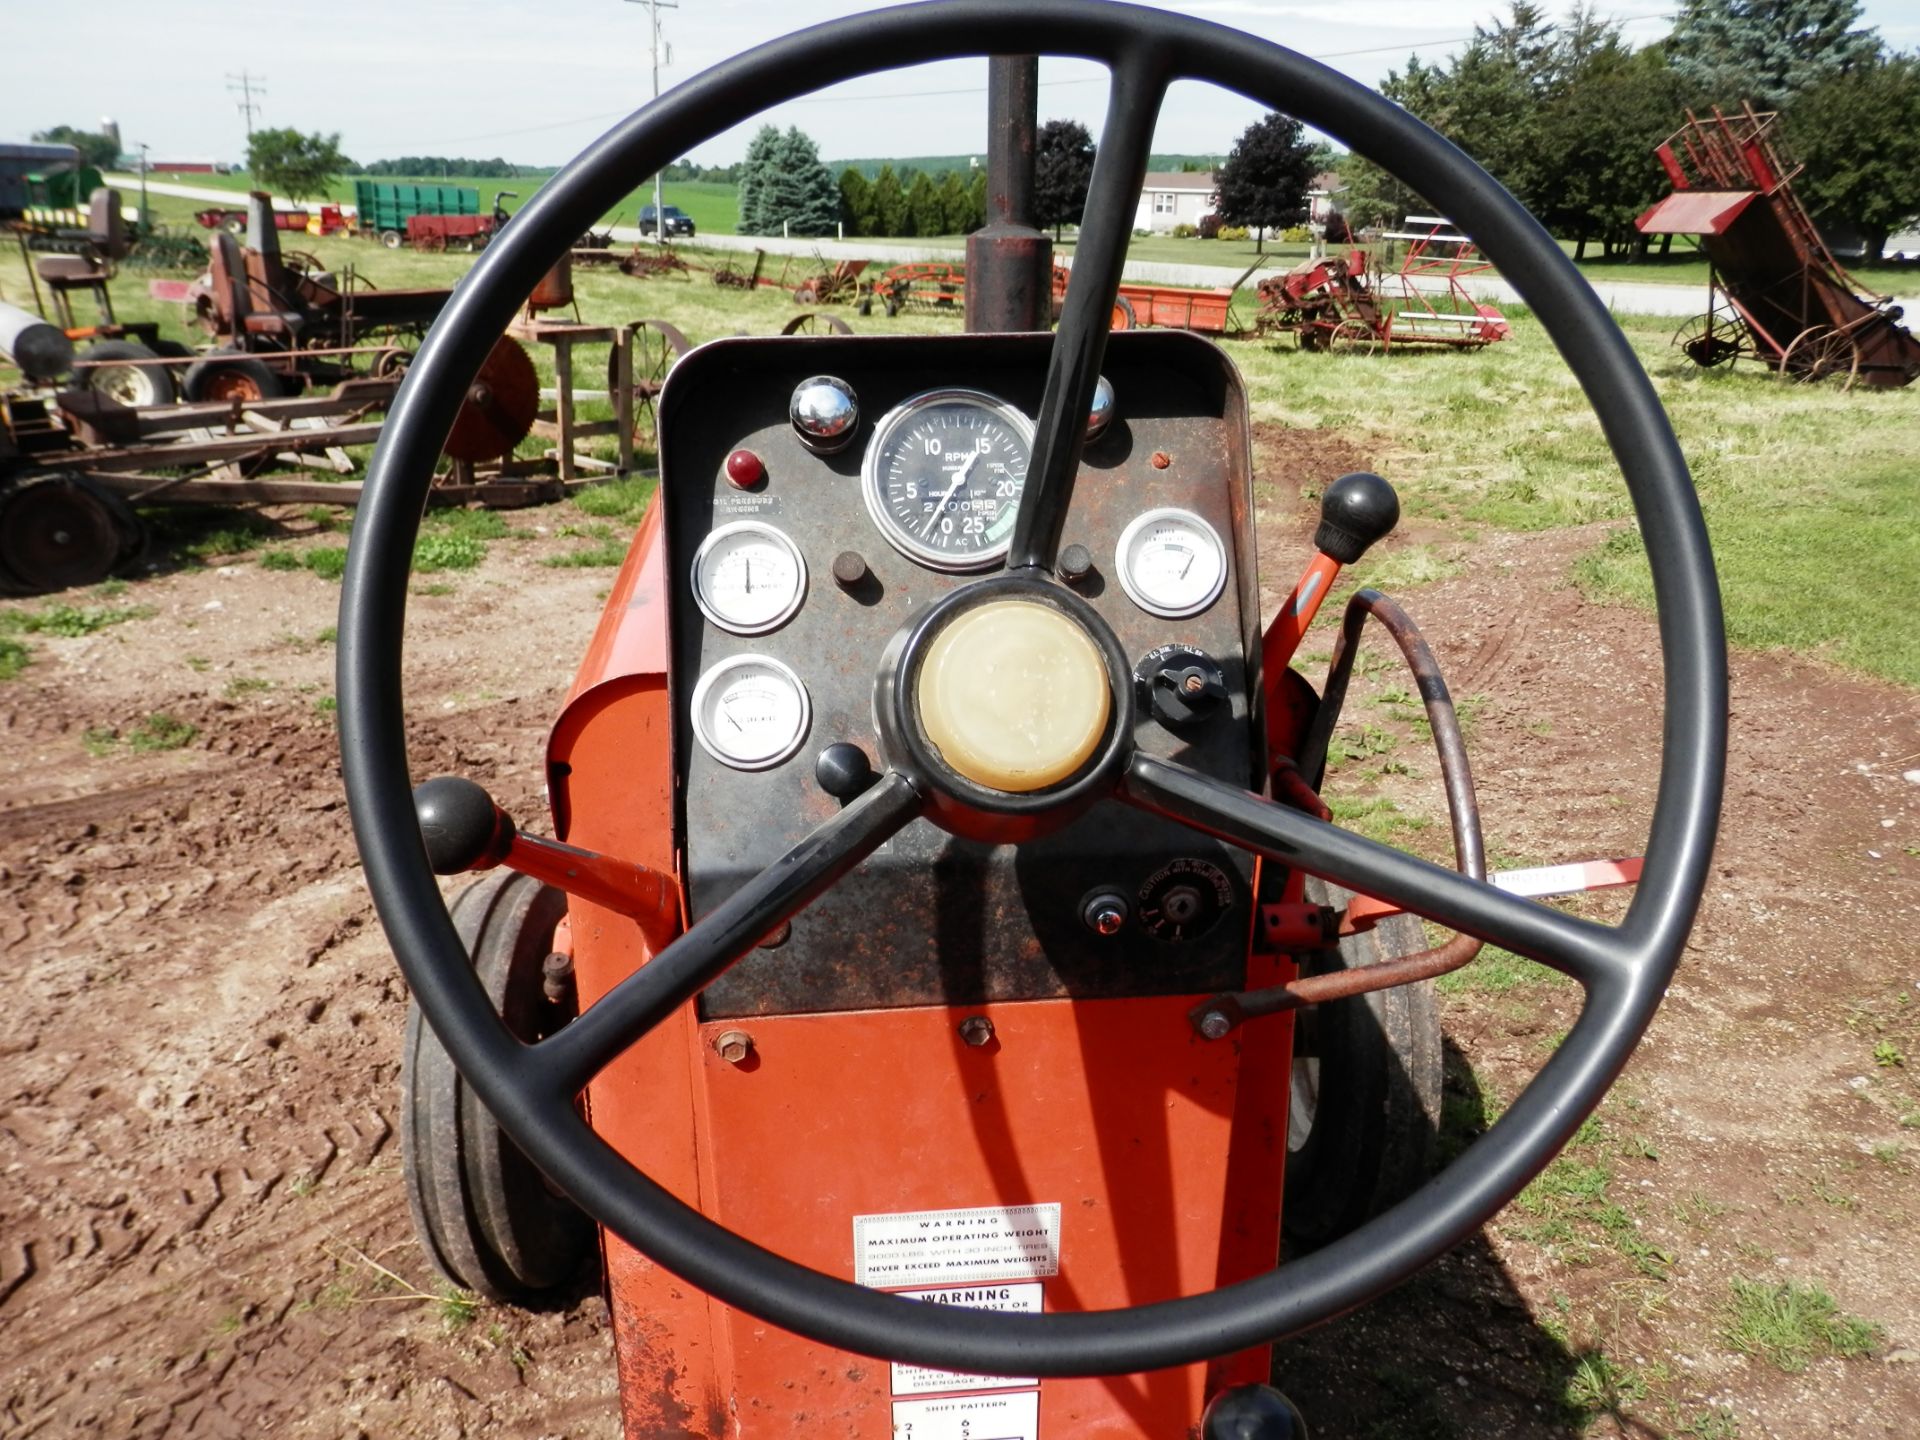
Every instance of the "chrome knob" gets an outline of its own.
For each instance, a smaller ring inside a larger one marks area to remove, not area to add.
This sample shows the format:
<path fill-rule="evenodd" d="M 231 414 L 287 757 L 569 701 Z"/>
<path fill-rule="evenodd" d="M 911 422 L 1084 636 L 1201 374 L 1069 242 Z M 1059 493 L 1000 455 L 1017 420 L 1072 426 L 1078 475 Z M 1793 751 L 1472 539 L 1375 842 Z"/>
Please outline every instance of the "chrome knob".
<path fill-rule="evenodd" d="M 795 388 L 790 404 L 790 420 L 802 443 L 817 453 L 833 453 L 846 447 L 853 438 L 859 418 L 859 405 L 852 389 L 845 381 L 831 376 L 816 376 L 803 381 Z"/>
<path fill-rule="evenodd" d="M 1090 441 L 1098 437 L 1106 428 L 1113 416 L 1115 408 L 1115 395 L 1111 384 L 1102 374 L 1097 379 L 1088 419 L 1086 438 Z"/>

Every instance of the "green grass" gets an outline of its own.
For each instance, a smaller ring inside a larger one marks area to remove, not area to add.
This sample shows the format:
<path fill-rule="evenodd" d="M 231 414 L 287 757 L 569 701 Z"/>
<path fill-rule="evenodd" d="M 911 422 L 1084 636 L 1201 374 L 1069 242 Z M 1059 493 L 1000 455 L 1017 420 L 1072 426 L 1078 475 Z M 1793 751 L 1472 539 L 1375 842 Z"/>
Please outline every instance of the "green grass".
<path fill-rule="evenodd" d="M 1440 977 L 1434 982 L 1436 990 L 1445 995 L 1503 995 L 1528 987 L 1544 986 L 1560 988 L 1573 984 L 1572 980 L 1559 972 L 1490 944 L 1484 947 L 1472 963 Z"/>
<path fill-rule="evenodd" d="M 1890 597 L 1914 593 L 1920 579 L 1920 495 L 1910 458 L 1877 455 L 1864 464 L 1838 460 L 1824 475 L 1801 474 L 1799 486 L 1771 485 L 1757 469 L 1726 492 L 1703 486 L 1703 505 L 1721 577 L 1729 638 L 1738 645 L 1816 655 L 1910 685 L 1920 685 L 1920 630 Z M 1638 531 L 1621 531 L 1577 562 L 1576 577 L 1590 590 L 1651 604 L 1651 577 Z M 1828 394 L 1828 402 L 1844 406 L 1851 397 Z M 1850 448 L 1876 444 L 1863 435 Z"/>
<path fill-rule="evenodd" d="M 133 750 L 147 752 L 168 751 L 182 748 L 193 741 L 199 733 L 195 726 L 167 713 L 157 712 L 143 718 L 122 738 Z"/>
<path fill-rule="evenodd" d="M 633 477 L 616 480 L 581 491 L 573 497 L 572 503 L 576 509 L 589 516 L 637 520 L 642 514 L 657 488 L 657 481 L 651 477 Z"/>
<path fill-rule="evenodd" d="M 1818 1357 L 1860 1358 L 1873 1354 L 1884 1342 L 1884 1331 L 1874 1323 L 1842 1313 L 1831 1295 L 1814 1283 L 1756 1281 L 1736 1276 L 1731 1283 L 1731 1299 L 1724 1316 L 1722 1336 L 1737 1351 L 1765 1359 L 1785 1373 L 1801 1373 Z"/>
<path fill-rule="evenodd" d="M 345 547 L 319 547 L 306 551 L 301 557 L 301 561 L 308 570 L 324 579 L 339 580 L 344 573 L 347 553 Z"/>
<path fill-rule="evenodd" d="M 31 662 L 31 650 L 19 641 L 8 638 L 0 638 L 0 681 L 15 679 Z"/>
<path fill-rule="evenodd" d="M 0 612 L 0 633 L 18 633 L 41 634 L 63 638 L 79 638 L 132 620 L 148 618 L 156 612 L 149 606 L 115 607 L 82 607 L 56 602 L 33 611 L 15 610 Z"/>
<path fill-rule="evenodd" d="M 485 542 L 468 535 L 446 532 L 430 532 L 420 535 L 413 552 L 413 568 L 416 573 L 429 573 L 448 570 L 469 570 L 478 566 L 488 552 Z"/>
<path fill-rule="evenodd" d="M 586 547 L 543 557 L 541 564 L 551 568 L 612 568 L 623 564 L 629 548 L 626 541 L 602 541 Z"/>

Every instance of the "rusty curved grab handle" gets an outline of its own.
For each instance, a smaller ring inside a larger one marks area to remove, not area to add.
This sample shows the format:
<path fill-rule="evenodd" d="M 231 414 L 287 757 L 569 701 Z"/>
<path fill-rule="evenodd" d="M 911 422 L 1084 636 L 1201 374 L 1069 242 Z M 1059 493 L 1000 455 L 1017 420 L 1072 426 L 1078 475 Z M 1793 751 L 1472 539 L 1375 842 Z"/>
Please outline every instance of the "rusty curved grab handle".
<path fill-rule="evenodd" d="M 1371 616 L 1389 631 L 1413 673 L 1430 724 L 1446 790 L 1457 868 L 1472 879 L 1486 879 L 1485 852 L 1477 800 L 1455 705 L 1436 660 L 1414 621 L 1398 603 L 1376 590 L 1362 588 L 1348 602 L 1320 704 L 1296 761 L 1275 767 L 1275 797 L 1328 818 L 1317 791 L 1334 725 L 1341 711 L 1364 623 Z M 1221 994 L 1194 1011 L 1195 1024 L 1208 1039 L 1221 1038 L 1242 1022 L 1265 1015 L 1428 979 L 1462 968 L 1476 957 L 1484 942 L 1458 932 L 1442 944 L 1390 960 L 1297 979 L 1255 991 Z"/>

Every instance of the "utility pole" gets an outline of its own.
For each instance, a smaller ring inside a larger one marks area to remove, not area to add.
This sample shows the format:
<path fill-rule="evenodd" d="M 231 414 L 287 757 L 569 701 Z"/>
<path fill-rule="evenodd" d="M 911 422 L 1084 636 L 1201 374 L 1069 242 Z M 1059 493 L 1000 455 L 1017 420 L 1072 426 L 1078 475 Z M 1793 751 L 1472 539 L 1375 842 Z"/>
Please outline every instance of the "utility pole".
<path fill-rule="evenodd" d="M 263 108 L 255 98 L 256 94 L 264 98 L 267 92 L 264 86 L 244 68 L 238 76 L 228 72 L 226 76 L 229 91 L 241 97 L 237 105 L 244 117 L 249 147 L 254 133 L 254 116 L 256 109 Z"/>
<path fill-rule="evenodd" d="M 147 179 L 149 163 L 149 146 L 147 142 L 141 142 L 138 148 L 140 157 L 140 214 L 139 231 L 142 236 L 150 235 L 152 230 L 151 213 L 149 202 Z"/>
<path fill-rule="evenodd" d="M 677 0 L 629 0 L 629 3 L 643 3 L 647 4 L 650 20 L 652 80 L 652 95 L 656 101 L 660 93 L 659 73 L 661 60 L 662 40 L 658 10 L 678 8 Z M 654 177 L 654 202 L 656 228 L 655 241 L 664 246 L 667 242 L 664 217 L 661 173 L 656 171 Z M 671 64 L 671 49 L 668 45 L 668 60 Z"/>

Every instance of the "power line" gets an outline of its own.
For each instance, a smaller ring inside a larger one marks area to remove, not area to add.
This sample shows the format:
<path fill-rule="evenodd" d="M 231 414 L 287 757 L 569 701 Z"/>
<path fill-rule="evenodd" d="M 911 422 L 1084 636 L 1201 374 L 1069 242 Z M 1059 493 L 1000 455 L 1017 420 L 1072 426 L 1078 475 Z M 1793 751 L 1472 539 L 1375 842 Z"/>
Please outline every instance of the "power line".
<path fill-rule="evenodd" d="M 267 92 L 262 84 L 244 69 L 238 76 L 228 71 L 226 78 L 229 91 L 242 97 L 236 106 L 244 116 L 247 135 L 250 143 L 254 133 L 254 114 L 257 109 L 264 109 L 254 98 L 256 93 L 264 98 Z"/>
<path fill-rule="evenodd" d="M 921 99 L 986 94 L 987 86 L 969 86 L 938 90 L 916 89 L 863 94 L 805 96 L 785 103 L 795 105 L 859 103 L 903 99 Z M 529 127 L 418 143 L 457 144 L 480 140 L 514 137 L 622 117 L 632 113 L 631 107 Z M 1478 35 L 1466 35 L 1408 43 L 1404 42 L 1309 55 L 1304 58 L 1323 61 L 1386 53 L 1407 52 L 1472 42 Z M 1040 81 L 1042 89 L 1108 84 L 1106 76 Z M 1674 19 L 1680 12 L 1657 12 L 1646 14 L 1616 17 L 1611 23 L 1625 25 L 1644 21 Z M 633 0 L 635 4 L 649 0 Z"/>

